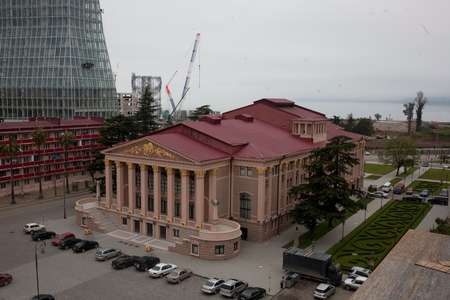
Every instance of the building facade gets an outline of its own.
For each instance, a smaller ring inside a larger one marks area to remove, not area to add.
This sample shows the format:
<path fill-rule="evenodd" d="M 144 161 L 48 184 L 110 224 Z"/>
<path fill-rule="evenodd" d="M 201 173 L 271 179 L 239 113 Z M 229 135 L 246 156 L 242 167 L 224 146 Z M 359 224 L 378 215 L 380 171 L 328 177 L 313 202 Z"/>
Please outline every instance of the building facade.
<path fill-rule="evenodd" d="M 102 146 L 98 144 L 99 132 L 104 125 L 103 119 L 94 117 L 78 117 L 72 120 L 62 120 L 54 118 L 35 118 L 28 121 L 0 123 L 0 144 L 8 144 L 11 138 L 15 139 L 19 147 L 19 151 L 12 162 L 8 156 L 0 153 L 0 196 L 8 196 L 11 192 L 11 175 L 14 176 L 15 193 L 20 194 L 38 191 L 39 178 L 42 178 L 43 189 L 53 189 L 57 186 L 63 186 L 65 170 L 69 173 L 70 190 L 84 189 L 92 180 L 90 174 L 85 170 L 94 158 L 94 151 L 100 150 Z M 68 154 L 65 168 L 64 167 L 64 150 L 59 142 L 59 137 L 66 131 L 72 132 L 74 136 L 74 145 L 68 148 Z M 33 143 L 32 134 L 39 128 L 46 132 L 47 140 L 39 153 Z"/>
<path fill-rule="evenodd" d="M 294 200 L 287 194 L 291 186 L 307 181 L 305 168 L 311 151 L 325 145 L 330 138 L 343 135 L 351 138 L 356 145 L 355 154 L 362 164 L 354 167 L 348 179 L 352 185 L 361 187 L 363 176 L 363 156 L 365 143 L 361 136 L 347 132 L 329 122 L 323 114 L 298 106 L 294 102 L 283 99 L 261 99 L 248 106 L 227 112 L 220 116 L 205 116 L 200 121 L 181 123 L 136 140 L 121 144 L 104 151 L 106 194 L 100 207 L 131 231 L 170 241 L 173 245 L 170 250 L 207 259 L 224 259 L 238 255 L 240 247 L 240 239 L 255 241 L 267 240 L 292 224 L 291 210 L 295 205 Z"/>
<path fill-rule="evenodd" d="M 0 118 L 7 120 L 26 120 L 31 117 L 54 117 L 70 119 L 76 116 L 92 116 L 109 117 L 118 113 L 115 84 L 111 68 L 103 31 L 102 16 L 99 0 L 54 0 L 50 1 L 0 0 Z"/>
<path fill-rule="evenodd" d="M 132 73 L 131 81 L 132 89 L 132 95 L 131 102 L 128 103 L 127 110 L 128 113 L 134 115 L 138 111 L 139 107 L 140 100 L 146 88 L 149 88 L 158 109 L 156 113 L 158 118 L 160 118 L 162 113 L 161 106 L 161 89 L 162 81 L 161 77 L 153 76 L 143 76 Z"/>
<path fill-rule="evenodd" d="M 121 114 L 125 116 L 131 116 L 135 114 L 137 110 L 135 101 L 133 101 L 133 98 L 131 93 L 118 93 L 117 96 L 120 109 L 120 114 Z"/>

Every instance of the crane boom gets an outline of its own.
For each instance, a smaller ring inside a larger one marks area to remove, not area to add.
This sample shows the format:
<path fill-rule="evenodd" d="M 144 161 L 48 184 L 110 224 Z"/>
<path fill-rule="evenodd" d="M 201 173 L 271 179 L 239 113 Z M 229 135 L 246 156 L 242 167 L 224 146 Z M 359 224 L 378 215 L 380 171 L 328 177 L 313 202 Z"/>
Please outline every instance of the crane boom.
<path fill-rule="evenodd" d="M 172 108 L 172 114 L 176 109 L 175 103 L 174 101 L 171 92 L 170 88 L 170 84 L 174 78 L 178 71 L 175 71 L 171 78 L 168 82 L 165 87 L 165 90 L 169 98 L 170 103 Z"/>
<path fill-rule="evenodd" d="M 187 94 L 190 88 L 189 85 L 193 66 L 196 56 L 200 40 L 200 33 L 197 33 L 196 36 L 192 53 L 188 69 L 186 78 L 185 83 L 181 97 L 179 101 L 176 106 L 177 109 Z"/>

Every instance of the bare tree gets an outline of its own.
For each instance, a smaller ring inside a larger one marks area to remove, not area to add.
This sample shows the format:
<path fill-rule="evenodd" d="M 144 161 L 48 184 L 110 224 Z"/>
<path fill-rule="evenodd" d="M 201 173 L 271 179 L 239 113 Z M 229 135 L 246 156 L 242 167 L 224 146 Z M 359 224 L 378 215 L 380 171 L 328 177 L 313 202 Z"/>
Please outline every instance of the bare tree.
<path fill-rule="evenodd" d="M 415 104 L 414 102 L 403 104 L 404 108 L 403 112 L 406 117 L 407 117 L 408 127 L 408 134 L 411 134 L 411 127 L 414 114 L 414 110 Z"/>
<path fill-rule="evenodd" d="M 416 111 L 416 131 L 420 131 L 420 130 L 422 126 L 422 120 L 423 110 L 425 105 L 428 101 L 428 100 L 425 96 L 424 98 L 424 94 L 422 91 L 418 91 L 415 99 Z"/>
<path fill-rule="evenodd" d="M 377 112 L 374 116 L 377 121 L 381 120 L 382 116 L 382 115 L 378 113 Z"/>

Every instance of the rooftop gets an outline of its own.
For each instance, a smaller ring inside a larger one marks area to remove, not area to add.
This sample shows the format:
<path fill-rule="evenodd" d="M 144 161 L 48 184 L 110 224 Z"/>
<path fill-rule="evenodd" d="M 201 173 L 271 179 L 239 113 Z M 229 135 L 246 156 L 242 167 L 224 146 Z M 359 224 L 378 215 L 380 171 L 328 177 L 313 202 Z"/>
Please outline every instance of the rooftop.
<path fill-rule="evenodd" d="M 442 235 L 419 230 L 409 230 L 375 270 L 363 286 L 355 292 L 351 300 L 370 300 L 399 299 L 418 300 L 431 299 L 435 300 L 440 299 L 450 299 L 450 274 L 442 271 L 416 264 L 419 263 L 428 262 L 434 265 L 450 261 L 450 236 Z"/>
<path fill-rule="evenodd" d="M 34 118 L 26 121 L 4 122 L 0 123 L 0 132 L 5 131 L 27 131 L 34 130 L 38 128 L 46 129 L 66 127 L 68 128 L 73 127 L 83 127 L 99 125 L 103 125 L 105 121 L 101 118 L 96 118 L 78 117 L 70 120 L 54 118 Z"/>

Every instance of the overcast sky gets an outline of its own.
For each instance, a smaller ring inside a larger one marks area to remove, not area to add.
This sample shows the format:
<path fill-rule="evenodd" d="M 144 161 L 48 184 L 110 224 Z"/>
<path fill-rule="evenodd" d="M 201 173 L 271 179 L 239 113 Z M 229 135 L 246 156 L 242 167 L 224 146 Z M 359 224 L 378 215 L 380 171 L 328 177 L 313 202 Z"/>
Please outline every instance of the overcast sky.
<path fill-rule="evenodd" d="M 180 97 L 196 32 L 202 33 L 199 54 L 193 74 L 190 93 L 183 107 L 191 108 L 207 103 L 211 104 L 214 109 L 224 111 L 263 97 L 281 97 L 293 99 L 300 103 L 304 100 L 342 99 L 361 100 L 396 100 L 415 96 L 416 90 L 423 89 L 428 97 L 450 95 L 450 0 L 379 0 L 375 1 L 347 0 L 188 0 L 166 0 L 162 1 L 134 0 L 100 0 L 104 12 L 103 19 L 106 38 L 113 70 L 117 75 L 117 88 L 119 92 L 131 91 L 131 73 L 161 76 L 164 84 L 177 69 L 179 71 L 172 85 L 175 98 Z M 167 96 L 163 93 L 163 106 L 168 107 Z M 198 66 L 199 58 L 201 66 L 200 87 Z"/>

